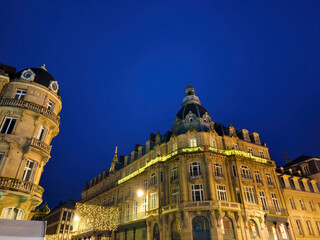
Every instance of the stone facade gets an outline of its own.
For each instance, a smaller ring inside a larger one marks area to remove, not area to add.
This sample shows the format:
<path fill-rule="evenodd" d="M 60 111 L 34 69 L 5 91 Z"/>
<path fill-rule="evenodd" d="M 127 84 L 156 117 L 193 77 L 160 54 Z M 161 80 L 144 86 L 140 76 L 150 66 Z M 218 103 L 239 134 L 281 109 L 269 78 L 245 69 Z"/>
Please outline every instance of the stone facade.
<path fill-rule="evenodd" d="M 0 119 L 1 123 L 0 130 L 0 214 L 1 218 L 14 219 L 21 219 L 28 220 L 32 218 L 33 211 L 42 201 L 42 196 L 44 189 L 38 185 L 45 165 L 50 158 L 51 140 L 58 134 L 59 130 L 60 120 L 59 113 L 62 107 L 58 89 L 58 84 L 54 79 L 46 70 L 44 66 L 40 68 L 30 68 L 16 73 L 14 68 L 0 64 Z"/>
<path fill-rule="evenodd" d="M 95 237 L 97 239 L 182 239 L 295 239 L 292 229 L 295 226 L 290 219 L 291 213 L 288 212 L 286 199 L 279 181 L 275 162 L 270 159 L 269 151 L 265 143 L 261 142 L 258 133 L 254 132 L 250 134 L 248 130 L 244 129 L 238 131 L 230 124 L 226 127 L 219 123 L 212 120 L 211 115 L 202 107 L 193 87 L 189 84 L 185 90 L 186 96 L 183 101 L 182 108 L 175 117 L 172 131 L 161 135 L 152 134 L 144 146 L 137 144 L 129 156 L 120 156 L 119 161 L 116 153 L 109 172 L 104 171 L 85 185 L 80 202 L 90 204 L 119 207 L 120 213 L 120 220 L 118 230 L 114 232 L 102 232 L 89 230 L 83 233 L 75 232 L 74 239 L 87 239 Z"/>

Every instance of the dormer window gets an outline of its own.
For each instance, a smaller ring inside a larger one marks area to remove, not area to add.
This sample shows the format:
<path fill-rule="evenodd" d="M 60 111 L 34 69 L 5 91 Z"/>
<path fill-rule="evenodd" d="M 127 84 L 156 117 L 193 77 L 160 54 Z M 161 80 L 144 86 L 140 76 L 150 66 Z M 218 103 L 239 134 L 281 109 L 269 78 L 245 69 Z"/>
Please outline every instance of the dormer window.
<path fill-rule="evenodd" d="M 49 100 L 47 103 L 47 108 L 52 111 L 53 111 L 54 108 L 54 104 L 55 105 L 53 101 Z"/>
<path fill-rule="evenodd" d="M 34 72 L 30 69 L 26 69 L 28 70 L 24 70 L 21 75 L 20 78 L 20 79 L 29 81 L 33 81 L 35 76 Z"/>
<path fill-rule="evenodd" d="M 197 147 L 197 139 L 196 138 L 193 138 L 189 139 L 189 147 Z"/>
<path fill-rule="evenodd" d="M 238 144 L 233 144 L 232 147 L 233 149 L 238 150 L 239 149 Z"/>

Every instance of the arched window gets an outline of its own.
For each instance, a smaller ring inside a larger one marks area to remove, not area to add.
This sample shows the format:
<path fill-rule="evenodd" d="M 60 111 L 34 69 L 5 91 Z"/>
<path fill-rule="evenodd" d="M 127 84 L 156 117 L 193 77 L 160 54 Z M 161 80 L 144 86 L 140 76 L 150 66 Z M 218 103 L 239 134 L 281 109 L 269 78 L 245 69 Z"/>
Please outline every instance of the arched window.
<path fill-rule="evenodd" d="M 192 219 L 193 236 L 193 240 L 200 240 L 198 239 L 205 240 L 210 240 L 210 230 L 208 221 L 206 217 L 200 216 L 198 216 Z"/>
<path fill-rule="evenodd" d="M 157 175 L 154 173 L 152 173 L 150 177 L 150 181 L 149 185 L 150 189 L 151 187 L 155 187 L 157 184 Z"/>
<path fill-rule="evenodd" d="M 177 219 L 176 219 L 172 221 L 171 228 L 171 239 L 174 240 L 181 240 L 181 224 L 179 220 Z"/>
<path fill-rule="evenodd" d="M 242 179 L 247 180 L 252 180 L 252 176 L 251 171 L 247 166 L 242 165 L 240 168 L 241 175 Z"/>
<path fill-rule="evenodd" d="M 197 178 L 201 177 L 201 166 L 199 162 L 193 162 L 189 164 L 190 168 L 190 174 L 191 178 Z"/>
<path fill-rule="evenodd" d="M 214 169 L 215 177 L 217 178 L 221 178 L 225 177 L 223 175 L 223 170 L 222 165 L 218 163 L 214 163 Z"/>
<path fill-rule="evenodd" d="M 223 239 L 226 240 L 231 240 L 236 239 L 234 230 L 232 221 L 228 216 L 227 218 L 226 216 L 221 219 L 221 226 L 223 235 Z"/>
<path fill-rule="evenodd" d="M 156 222 L 153 228 L 153 240 L 159 240 L 160 238 L 160 236 L 159 227 L 157 223 Z"/>
<path fill-rule="evenodd" d="M 251 239 L 255 239 L 256 237 L 260 237 L 259 234 L 258 226 L 257 225 L 255 221 L 251 219 L 248 224 L 249 224 L 249 229 L 250 237 Z"/>
<path fill-rule="evenodd" d="M 25 214 L 24 210 L 13 207 L 8 207 L 10 208 L 6 208 L 2 210 L 1 218 L 5 219 L 22 220 L 24 219 Z"/>

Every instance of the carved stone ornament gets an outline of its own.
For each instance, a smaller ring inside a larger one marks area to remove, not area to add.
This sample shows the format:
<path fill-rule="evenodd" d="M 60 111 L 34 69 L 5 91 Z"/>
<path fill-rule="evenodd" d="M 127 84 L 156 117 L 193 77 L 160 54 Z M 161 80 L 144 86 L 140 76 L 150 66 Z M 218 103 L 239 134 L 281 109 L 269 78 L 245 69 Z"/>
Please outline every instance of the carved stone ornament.
<path fill-rule="evenodd" d="M 35 77 L 35 73 L 30 69 L 27 69 L 23 71 L 20 77 L 20 79 L 29 81 L 33 81 Z"/>

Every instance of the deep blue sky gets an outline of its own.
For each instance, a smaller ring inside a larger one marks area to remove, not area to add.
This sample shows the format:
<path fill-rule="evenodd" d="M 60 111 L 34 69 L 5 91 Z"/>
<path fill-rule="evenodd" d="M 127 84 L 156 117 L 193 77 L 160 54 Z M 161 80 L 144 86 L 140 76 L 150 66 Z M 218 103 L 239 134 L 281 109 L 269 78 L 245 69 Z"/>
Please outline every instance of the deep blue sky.
<path fill-rule="evenodd" d="M 320 1 L 236 1 L 102 1 L 10 1 L 0 0 L 1 12 L 0 62 L 14 66 L 19 70 L 29 67 L 38 67 L 45 63 L 48 70 L 59 83 L 63 107 L 59 134 L 53 141 L 52 157 L 42 175 L 41 184 L 45 189 L 44 198 L 52 209 L 61 200 L 79 198 L 85 182 L 109 167 L 117 144 L 120 154 L 129 154 L 134 148 L 135 143 L 144 144 L 151 132 L 171 130 L 172 124 L 184 96 L 184 88 L 188 82 L 195 86 L 196 92 L 214 120 L 227 125 L 229 121 L 238 129 L 247 128 L 250 132 L 257 131 L 270 148 L 271 156 L 279 165 L 284 164 L 284 148 L 292 159 L 302 154 L 320 156 L 319 130 L 320 114 Z"/>

